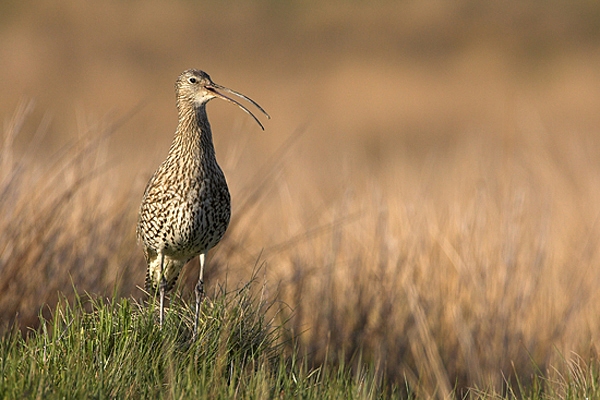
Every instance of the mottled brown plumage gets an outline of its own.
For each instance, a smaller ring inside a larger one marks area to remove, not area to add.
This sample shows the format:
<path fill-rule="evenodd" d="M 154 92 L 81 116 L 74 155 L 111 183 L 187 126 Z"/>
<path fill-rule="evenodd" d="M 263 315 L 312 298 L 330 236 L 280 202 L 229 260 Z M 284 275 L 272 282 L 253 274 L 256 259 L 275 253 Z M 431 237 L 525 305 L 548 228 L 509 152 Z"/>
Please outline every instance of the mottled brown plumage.
<path fill-rule="evenodd" d="M 203 293 L 203 271 L 205 254 L 221 240 L 228 226 L 230 218 L 230 196 L 225 177 L 216 159 L 211 130 L 206 111 L 206 103 L 214 98 L 220 98 L 235 104 L 250 115 L 263 127 L 259 120 L 246 108 L 235 100 L 223 94 L 225 92 L 238 96 L 252 103 L 269 118 L 268 114 L 254 101 L 243 95 L 214 83 L 205 72 L 197 70 L 187 70 L 180 75 L 176 82 L 177 107 L 179 116 L 177 129 L 167 157 L 148 182 L 140 209 L 137 227 L 137 237 L 143 246 L 147 264 L 146 288 L 152 296 L 158 289 L 160 297 L 160 322 L 162 326 L 165 294 L 172 289 L 184 265 L 194 257 L 200 256 L 200 274 L 196 290 L 196 315 L 194 333 L 197 327 L 199 308 Z"/>

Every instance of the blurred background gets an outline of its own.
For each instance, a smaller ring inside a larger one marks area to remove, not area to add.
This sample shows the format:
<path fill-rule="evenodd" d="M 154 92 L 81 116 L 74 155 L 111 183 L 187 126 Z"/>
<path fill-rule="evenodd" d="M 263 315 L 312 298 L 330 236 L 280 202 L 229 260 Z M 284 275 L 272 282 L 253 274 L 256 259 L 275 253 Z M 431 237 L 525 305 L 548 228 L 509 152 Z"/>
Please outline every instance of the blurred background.
<path fill-rule="evenodd" d="M 593 1 L 299 1 L 115 1 L 39 0 L 0 3 L 0 116 L 4 122 L 0 166 L 0 317 L 4 325 L 35 326 L 39 312 L 56 302 L 59 292 L 87 291 L 100 295 L 140 296 L 145 270 L 141 248 L 135 244 L 135 222 L 145 183 L 167 153 L 177 121 L 173 84 L 185 68 L 205 69 L 216 82 L 252 97 L 272 115 L 263 133 L 246 114 L 224 102 L 211 102 L 208 108 L 218 156 L 232 191 L 234 220 L 223 243 L 211 254 L 207 271 L 208 287 L 246 282 L 255 270 L 271 296 L 281 302 L 282 319 L 290 317 L 290 333 L 301 334 L 300 345 L 314 362 L 347 360 L 373 362 L 385 379 L 410 382 L 425 394 L 444 393 L 454 386 L 502 386 L 506 376 L 554 367 L 575 354 L 585 359 L 595 356 L 600 335 L 598 285 L 600 281 L 597 222 L 600 206 L 600 4 Z M 189 295 L 197 273 L 196 261 L 187 267 L 179 291 Z"/>

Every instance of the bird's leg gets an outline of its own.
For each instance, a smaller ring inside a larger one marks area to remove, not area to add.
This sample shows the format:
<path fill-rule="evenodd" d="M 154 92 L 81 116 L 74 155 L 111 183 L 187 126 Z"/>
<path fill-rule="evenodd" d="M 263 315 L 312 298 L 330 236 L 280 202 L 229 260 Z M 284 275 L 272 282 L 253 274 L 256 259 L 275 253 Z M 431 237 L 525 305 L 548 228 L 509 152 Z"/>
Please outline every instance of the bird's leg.
<path fill-rule="evenodd" d="M 161 251 L 160 273 L 159 290 L 160 301 L 159 320 L 159 324 L 162 329 L 164 317 L 164 304 L 165 292 L 167 283 L 164 274 L 164 255 Z"/>
<path fill-rule="evenodd" d="M 196 302 L 195 315 L 193 337 L 195 338 L 197 334 L 199 318 L 200 307 L 202 300 L 204 296 L 203 279 L 203 273 L 205 261 L 205 254 L 201 253 L 199 256 L 200 267 L 199 278 L 195 288 Z"/>

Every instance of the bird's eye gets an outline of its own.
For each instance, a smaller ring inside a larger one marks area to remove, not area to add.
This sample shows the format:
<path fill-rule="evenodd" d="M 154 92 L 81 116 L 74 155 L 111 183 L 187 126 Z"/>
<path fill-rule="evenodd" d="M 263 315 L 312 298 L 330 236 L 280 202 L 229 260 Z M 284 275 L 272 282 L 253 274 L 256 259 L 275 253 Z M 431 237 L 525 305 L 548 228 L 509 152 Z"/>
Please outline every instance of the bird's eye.
<path fill-rule="evenodd" d="M 197 83 L 197 78 L 194 77 L 190 77 L 188 80 L 189 83 L 193 84 Z"/>

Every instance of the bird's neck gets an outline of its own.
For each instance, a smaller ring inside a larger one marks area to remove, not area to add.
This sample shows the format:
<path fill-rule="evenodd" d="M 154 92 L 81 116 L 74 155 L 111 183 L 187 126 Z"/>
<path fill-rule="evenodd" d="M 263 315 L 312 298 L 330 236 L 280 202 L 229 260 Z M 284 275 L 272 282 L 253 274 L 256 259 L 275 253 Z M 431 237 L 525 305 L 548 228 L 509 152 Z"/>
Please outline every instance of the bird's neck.
<path fill-rule="evenodd" d="M 181 157 L 188 155 L 203 162 L 210 162 L 215 160 L 215 151 L 212 136 L 211 128 L 207 117 L 206 108 L 206 103 L 199 106 L 190 105 L 186 107 L 181 107 L 179 111 L 179 121 L 173 144 L 170 153 L 178 149 L 176 156 Z"/>

